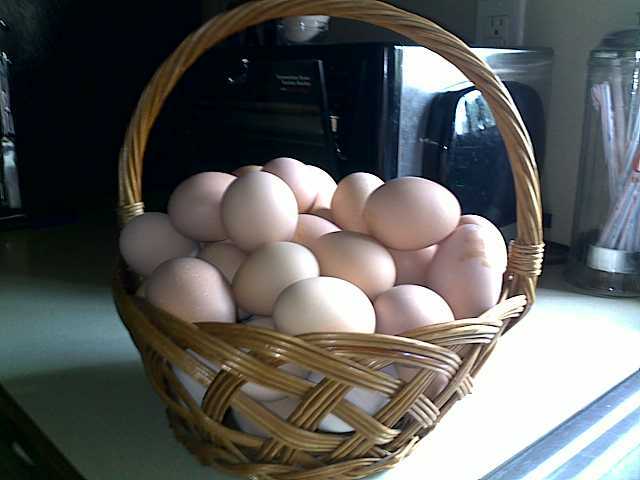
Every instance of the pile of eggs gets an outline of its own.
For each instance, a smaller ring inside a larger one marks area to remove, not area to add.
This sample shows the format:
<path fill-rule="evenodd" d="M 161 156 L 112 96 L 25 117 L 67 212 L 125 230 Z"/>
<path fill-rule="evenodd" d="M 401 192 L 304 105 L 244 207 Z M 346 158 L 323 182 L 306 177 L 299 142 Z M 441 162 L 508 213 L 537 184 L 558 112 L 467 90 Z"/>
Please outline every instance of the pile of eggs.
<path fill-rule="evenodd" d="M 130 269 L 145 278 L 137 294 L 152 304 L 187 322 L 243 322 L 254 327 L 273 329 L 289 335 L 325 332 L 351 332 L 396 335 L 419 327 L 478 316 L 497 303 L 508 255 L 502 235 L 492 223 L 480 216 L 462 215 L 459 202 L 449 190 L 424 178 L 404 177 L 385 182 L 370 173 L 353 173 L 337 183 L 326 171 L 290 158 L 276 158 L 263 166 L 249 165 L 230 173 L 204 172 L 189 178 L 180 184 L 169 198 L 168 213 L 146 213 L 131 220 L 120 234 L 120 252 Z M 301 400 L 261 385 L 246 383 L 241 389 L 276 415 L 286 418 Z M 372 415 L 384 406 L 389 398 L 365 389 L 353 388 L 345 398 Z M 200 403 L 206 390 L 177 367 L 173 370 L 196 402 Z M 331 432 L 350 432 L 352 428 L 334 415 L 326 416 L 318 428 Z M 288 373 L 315 382 L 322 381 L 323 375 L 289 364 L 279 367 Z M 266 437 L 266 432 L 234 411 L 238 426 L 249 434 Z M 411 367 L 390 365 L 384 372 L 407 381 L 416 373 Z M 446 378 L 436 377 L 425 394 L 435 397 L 446 385 Z M 191 352 L 215 372 L 221 367 Z"/>

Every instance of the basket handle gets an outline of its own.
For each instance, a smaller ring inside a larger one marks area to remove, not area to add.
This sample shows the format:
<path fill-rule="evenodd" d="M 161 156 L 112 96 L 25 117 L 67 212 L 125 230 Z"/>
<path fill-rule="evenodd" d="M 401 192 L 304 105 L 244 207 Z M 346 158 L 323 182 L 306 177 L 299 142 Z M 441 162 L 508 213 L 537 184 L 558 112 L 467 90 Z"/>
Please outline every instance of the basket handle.
<path fill-rule="evenodd" d="M 119 159 L 119 213 L 122 224 L 144 211 L 141 194 L 141 185 L 144 153 L 149 134 L 165 100 L 184 73 L 203 53 L 228 37 L 263 22 L 287 16 L 326 15 L 365 22 L 396 32 L 437 53 L 461 70 L 482 93 L 491 109 L 506 146 L 513 172 L 517 202 L 517 239 L 510 245 L 509 260 L 503 293 L 509 296 L 524 293 L 531 305 L 535 299 L 535 287 L 541 271 L 543 251 L 541 203 L 538 173 L 530 137 L 521 117 L 508 91 L 486 63 L 476 55 L 464 42 L 429 20 L 376 0 L 261 0 L 248 3 L 213 18 L 187 37 L 156 72 L 142 94 L 129 125 Z"/>

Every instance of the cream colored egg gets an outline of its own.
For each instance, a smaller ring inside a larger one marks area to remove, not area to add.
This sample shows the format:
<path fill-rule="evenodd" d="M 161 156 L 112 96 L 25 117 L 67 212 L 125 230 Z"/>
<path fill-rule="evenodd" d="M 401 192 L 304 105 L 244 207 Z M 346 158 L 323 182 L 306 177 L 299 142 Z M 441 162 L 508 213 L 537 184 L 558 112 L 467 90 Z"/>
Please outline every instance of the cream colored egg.
<path fill-rule="evenodd" d="M 397 274 L 396 279 L 396 285 L 405 285 L 405 284 L 426 286 L 426 280 L 427 270 L 437 250 L 437 244 L 433 246 L 418 250 L 412 251 L 405 251 L 388 249 L 395 262 Z"/>
<path fill-rule="evenodd" d="M 341 230 L 336 225 L 324 219 L 314 215 L 308 214 L 301 214 L 299 216 L 297 228 L 292 241 L 308 248 L 311 248 L 312 243 L 325 234 Z"/>
<path fill-rule="evenodd" d="M 148 276 L 162 263 L 173 258 L 191 256 L 198 252 L 198 244 L 175 230 L 166 214 L 151 212 L 135 217 L 122 229 L 119 239 L 120 252 L 124 260 L 131 269 L 140 275 Z"/>
<path fill-rule="evenodd" d="M 233 172 L 233 173 L 236 177 L 240 177 L 246 175 L 247 173 L 260 171 L 264 168 L 263 167 L 258 165 L 247 165 L 240 167 Z"/>
<path fill-rule="evenodd" d="M 316 210 L 321 208 L 330 209 L 333 196 L 337 188 L 337 184 L 330 174 L 318 167 L 309 164 L 307 167 L 312 172 L 313 180 L 318 187 L 318 193 L 311 210 Z"/>
<path fill-rule="evenodd" d="M 226 242 L 210 243 L 200 250 L 198 257 L 216 267 L 225 277 L 228 282 L 232 282 L 239 267 L 246 259 L 247 255 L 234 244 Z"/>
<path fill-rule="evenodd" d="M 438 250 L 429 268 L 427 278 L 427 285 L 444 298 L 451 308 L 456 319 L 473 318 L 478 316 L 497 304 L 500 295 L 503 273 L 496 261 L 488 256 L 491 251 L 491 245 L 494 240 L 489 230 L 477 225 L 467 224 L 459 227 L 445 240 L 439 244 Z"/>
<path fill-rule="evenodd" d="M 448 386 L 448 380 L 446 376 L 438 372 L 429 385 L 424 391 L 424 395 L 432 401 Z M 406 382 L 411 381 L 419 370 L 420 369 L 412 367 L 398 365 L 396 366 L 398 378 L 399 378 Z"/>
<path fill-rule="evenodd" d="M 298 399 L 287 397 L 279 400 L 268 402 L 260 402 L 264 407 L 279 418 L 285 420 L 291 415 L 299 403 Z M 241 414 L 236 408 L 232 407 L 232 413 L 235 420 L 241 430 L 251 435 L 262 438 L 267 438 L 273 436 L 267 432 L 264 428 L 250 420 Z"/>
<path fill-rule="evenodd" d="M 418 250 L 438 243 L 454 231 L 460 220 L 461 207 L 455 196 L 443 186 L 426 179 L 415 177 L 402 177 L 388 181 L 368 198 L 364 211 L 364 217 L 370 233 L 384 245 L 397 250 Z"/>
<path fill-rule="evenodd" d="M 308 212 L 313 205 L 318 194 L 318 185 L 312 171 L 303 163 L 292 158 L 280 157 L 270 161 L 264 166 L 263 171 L 271 173 L 281 178 L 292 190 L 296 198 L 299 212 Z"/>
<path fill-rule="evenodd" d="M 232 323 L 236 321 L 236 307 L 228 283 L 220 272 L 213 266 L 202 260 L 194 258 L 177 258 L 161 264 L 148 279 L 146 292 L 147 300 L 155 306 L 187 322 L 209 322 Z"/>
<path fill-rule="evenodd" d="M 490 221 L 482 216 L 474 215 L 463 215 L 460 220 L 460 225 L 470 224 L 474 224 L 486 229 L 490 232 L 490 237 L 487 238 L 486 246 L 488 251 L 487 255 L 497 267 L 494 267 L 502 272 L 506 270 L 508 258 L 508 254 L 504 237 L 498 228 Z"/>
<path fill-rule="evenodd" d="M 394 261 L 390 253 L 374 239 L 366 235 L 348 231 L 339 231 L 324 235 L 313 243 L 313 251 L 320 265 L 321 276 L 336 277 L 347 281 L 362 289 L 371 299 L 394 286 L 396 279 L 396 269 Z"/>
<path fill-rule="evenodd" d="M 168 202 L 168 213 L 174 227 L 186 237 L 203 242 L 210 242 L 224 240 L 227 236 L 222 223 L 221 212 L 221 200 L 226 190 L 236 177 L 227 173 L 217 172 L 205 172 L 193 176 L 182 182 L 173 192 Z"/>
<path fill-rule="evenodd" d="M 363 216 L 365 205 L 367 200 L 374 190 L 382 186 L 384 182 L 376 176 L 368 173 L 358 172 L 347 176 L 340 181 L 332 199 L 331 210 L 336 224 L 343 229 L 363 233 L 368 233 L 368 229 Z"/>
<path fill-rule="evenodd" d="M 354 387 L 345 395 L 345 399 L 368 414 L 373 416 L 388 403 L 389 399 L 385 396 L 372 390 L 358 387 Z M 347 423 L 334 414 L 330 414 L 320 421 L 318 429 L 333 433 L 345 433 L 352 432 L 353 428 Z M 308 380 L 316 384 L 325 379 L 323 375 L 317 372 L 313 372 L 309 375 Z"/>
<path fill-rule="evenodd" d="M 176 365 L 172 365 L 172 368 L 177 378 L 187 391 L 195 402 L 196 404 L 201 405 L 206 391 L 206 387 L 193 378 Z M 198 360 L 212 371 L 213 373 L 217 373 L 219 369 L 214 363 L 190 350 L 186 350 L 186 352 Z"/>
<path fill-rule="evenodd" d="M 265 245 L 251 254 L 238 270 L 233 282 L 233 291 L 237 302 L 242 309 L 260 315 L 271 315 L 277 298 L 285 288 L 301 280 L 319 276 L 318 262 L 310 250 L 303 246 L 290 242 L 273 242 Z"/>
<path fill-rule="evenodd" d="M 222 216 L 225 229 L 230 239 L 240 248 L 245 251 L 251 251 L 269 242 L 288 241 L 292 239 L 297 225 L 298 215 L 298 209 L 296 199 L 293 193 L 286 183 L 276 176 L 266 172 L 250 172 L 234 181 L 227 190 L 222 202 Z"/>
<path fill-rule="evenodd" d="M 335 222 L 334 217 L 332 211 L 328 208 L 314 208 L 310 213 L 315 216 L 317 216 L 326 220 L 334 224 L 335 224 Z"/>
<path fill-rule="evenodd" d="M 453 312 L 442 297 L 430 289 L 415 285 L 401 285 L 392 288 L 378 296 L 374 301 L 377 323 L 375 332 L 390 335 L 397 335 L 417 328 L 440 323 L 449 322 L 454 320 Z"/>
<path fill-rule="evenodd" d="M 375 329 L 375 313 L 372 304 L 364 292 L 354 285 L 342 279 L 330 277 L 316 277 L 297 282 L 283 291 L 276 303 L 273 317 L 278 331 L 291 335 L 300 335 L 306 333 L 340 332 L 373 333 Z"/>

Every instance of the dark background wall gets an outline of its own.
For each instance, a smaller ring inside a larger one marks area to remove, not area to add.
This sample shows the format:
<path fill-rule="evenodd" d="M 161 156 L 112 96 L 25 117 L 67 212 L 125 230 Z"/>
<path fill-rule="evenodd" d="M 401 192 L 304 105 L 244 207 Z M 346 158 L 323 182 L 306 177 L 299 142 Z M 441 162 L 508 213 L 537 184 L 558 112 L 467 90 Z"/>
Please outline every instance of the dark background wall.
<path fill-rule="evenodd" d="M 201 12 L 199 2 L 152 1 L 148 0 L 90 2 L 79 0 L 1 0 L 0 15 L 8 27 L 0 29 L 0 50 L 6 51 L 12 61 L 11 86 L 17 136 L 17 145 L 23 197 L 27 211 L 33 219 L 67 218 L 73 214 L 115 207 L 117 156 L 128 121 L 139 95 L 154 71 L 188 33 L 199 25 Z"/>

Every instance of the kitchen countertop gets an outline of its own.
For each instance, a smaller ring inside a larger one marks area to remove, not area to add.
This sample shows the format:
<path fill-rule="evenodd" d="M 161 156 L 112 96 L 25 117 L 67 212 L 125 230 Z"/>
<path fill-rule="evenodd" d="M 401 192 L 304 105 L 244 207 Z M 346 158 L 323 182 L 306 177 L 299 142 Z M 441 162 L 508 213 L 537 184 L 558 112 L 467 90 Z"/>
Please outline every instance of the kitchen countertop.
<path fill-rule="evenodd" d="M 0 233 L 0 383 L 80 473 L 89 480 L 123 478 L 165 480 L 185 478 L 193 479 L 232 478 L 201 466 L 172 438 L 162 405 L 147 382 L 136 350 L 116 313 L 109 289 L 115 254 L 115 226 L 85 222 L 70 226 Z M 546 269 L 537 303 L 527 318 L 504 338 L 476 380 L 475 392 L 457 404 L 418 448 L 414 454 L 391 471 L 377 476 L 382 479 L 421 478 L 463 480 L 478 479 L 554 428 L 640 368 L 640 302 L 636 299 L 613 299 L 588 296 L 569 291 L 563 283 L 559 266 Z"/>

